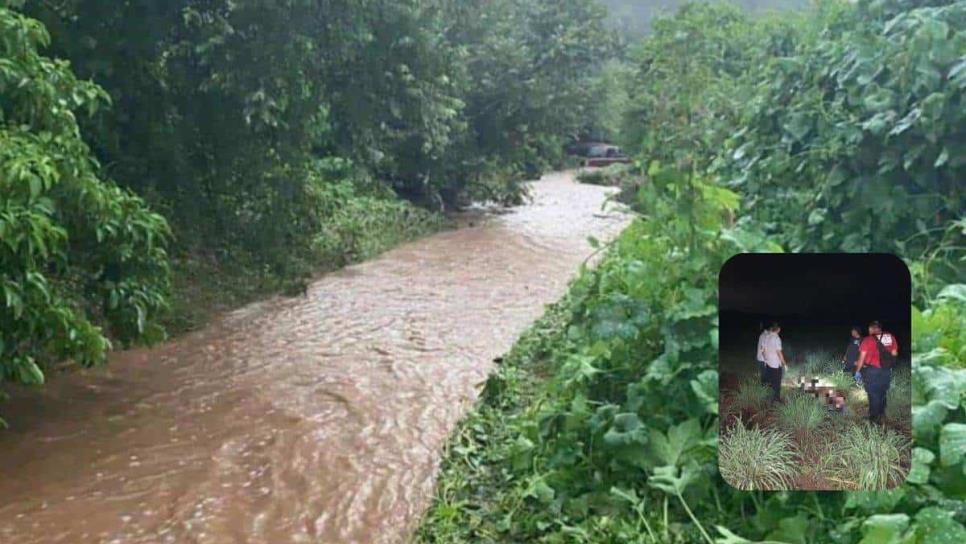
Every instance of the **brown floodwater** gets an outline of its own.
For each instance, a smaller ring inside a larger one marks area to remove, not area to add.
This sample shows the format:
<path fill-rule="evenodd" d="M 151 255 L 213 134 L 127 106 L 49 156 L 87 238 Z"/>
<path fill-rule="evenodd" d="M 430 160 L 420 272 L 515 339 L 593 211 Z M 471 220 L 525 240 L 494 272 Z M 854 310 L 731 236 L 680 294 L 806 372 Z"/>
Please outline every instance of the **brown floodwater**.
<path fill-rule="evenodd" d="M 0 432 L 0 543 L 298 543 L 405 542 L 432 496 L 434 474 L 446 436 L 472 402 L 494 362 L 549 303 L 558 298 L 581 263 L 593 252 L 586 237 L 611 238 L 628 222 L 625 214 L 601 209 L 606 189 L 576 184 L 570 174 L 558 172 L 532 184 L 533 202 L 504 213 L 483 215 L 461 228 L 436 234 L 316 280 L 304 297 L 268 300 L 228 314 L 207 328 L 153 348 L 114 353 L 107 366 L 58 376 L 41 389 L 16 389 L 0 409 L 12 428 Z"/>

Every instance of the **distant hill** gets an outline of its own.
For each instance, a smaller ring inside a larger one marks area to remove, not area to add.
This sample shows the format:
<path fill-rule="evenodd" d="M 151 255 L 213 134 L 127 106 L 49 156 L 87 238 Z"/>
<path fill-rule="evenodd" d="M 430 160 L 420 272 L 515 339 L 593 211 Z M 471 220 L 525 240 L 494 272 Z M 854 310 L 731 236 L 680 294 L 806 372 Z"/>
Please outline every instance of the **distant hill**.
<path fill-rule="evenodd" d="M 610 19 L 615 26 L 624 30 L 629 36 L 636 37 L 645 35 L 649 30 L 651 21 L 654 17 L 663 13 L 671 13 L 679 6 L 684 4 L 687 0 L 603 0 L 610 11 Z M 733 3 L 753 11 L 785 10 L 802 8 L 808 5 L 808 0 L 734 0 Z"/>

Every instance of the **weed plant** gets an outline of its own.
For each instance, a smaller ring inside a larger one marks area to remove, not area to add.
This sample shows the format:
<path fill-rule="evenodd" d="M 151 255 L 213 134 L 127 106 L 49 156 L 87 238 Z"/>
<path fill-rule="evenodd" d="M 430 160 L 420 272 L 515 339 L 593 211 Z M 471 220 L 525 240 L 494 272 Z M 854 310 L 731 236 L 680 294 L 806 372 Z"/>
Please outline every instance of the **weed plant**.
<path fill-rule="evenodd" d="M 766 409 L 771 395 L 771 391 L 767 386 L 763 385 L 756 379 L 746 379 L 740 383 L 737 391 L 733 394 L 729 408 L 730 413 L 739 414 L 746 412 L 752 412 L 757 413 Z"/>
<path fill-rule="evenodd" d="M 773 490 L 788 489 L 798 473 L 799 465 L 793 444 L 789 435 L 780 431 L 755 427 L 748 429 L 742 423 L 733 427 L 722 439 L 719 445 L 719 470 L 724 480 L 737 489 L 746 490 Z"/>
<path fill-rule="evenodd" d="M 854 387 L 856 386 L 853 376 L 842 372 L 841 369 L 837 369 L 837 370 L 821 376 L 822 381 L 829 384 L 838 392 L 844 394 Z"/>
<path fill-rule="evenodd" d="M 800 437 L 817 429 L 825 420 L 827 413 L 827 409 L 822 399 L 815 399 L 812 395 L 795 392 L 787 396 L 784 403 L 777 408 L 777 421 L 780 428 L 785 431 Z"/>
<path fill-rule="evenodd" d="M 888 489 L 899 485 L 905 478 L 907 472 L 903 465 L 903 458 L 908 459 L 910 450 L 910 440 L 894 431 L 866 423 L 857 425 L 844 429 L 839 433 L 829 433 L 831 438 L 821 456 L 824 471 L 828 479 L 845 489 L 874 491 Z"/>
<path fill-rule="evenodd" d="M 842 374 L 841 370 L 841 366 L 830 350 L 812 350 L 805 353 L 804 357 L 804 361 L 799 370 L 798 375 L 805 377 L 806 380 L 815 376 L 821 376 L 828 377 L 834 374 Z"/>

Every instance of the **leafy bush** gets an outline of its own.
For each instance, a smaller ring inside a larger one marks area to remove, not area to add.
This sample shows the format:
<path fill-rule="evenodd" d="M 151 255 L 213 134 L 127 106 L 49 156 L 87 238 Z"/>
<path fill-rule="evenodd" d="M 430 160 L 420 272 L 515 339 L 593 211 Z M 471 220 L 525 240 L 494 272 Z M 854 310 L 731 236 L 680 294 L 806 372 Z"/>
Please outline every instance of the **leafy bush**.
<path fill-rule="evenodd" d="M 826 450 L 821 454 L 820 458 L 829 479 L 851 490 L 882 490 L 894 488 L 903 482 L 907 475 L 911 449 L 908 439 L 893 431 L 872 424 L 863 424 L 850 427 L 837 434 L 832 434 Z"/>
<path fill-rule="evenodd" d="M 914 307 L 912 312 L 915 339 L 922 351 L 927 352 L 930 360 L 942 361 L 944 364 L 964 366 L 966 362 L 966 284 L 952 284 L 939 291 L 936 302 L 923 312 Z"/>
<path fill-rule="evenodd" d="M 755 218 L 780 230 L 792 250 L 815 249 L 854 251 L 888 251 L 914 255 L 929 239 L 923 235 L 961 217 L 966 207 L 961 181 L 966 173 L 966 109 L 962 108 L 966 86 L 966 61 L 962 60 L 966 35 L 966 5 L 961 1 L 921 2 L 860 0 L 855 10 L 842 6 L 830 11 L 822 32 L 801 41 L 792 53 L 775 59 L 757 77 L 761 83 L 743 121 L 743 128 L 733 137 L 730 160 L 722 163 L 729 186 L 753 197 L 744 202 Z"/>
<path fill-rule="evenodd" d="M 165 247 L 171 237 L 165 219 L 149 211 L 139 198 L 98 177 L 98 168 L 79 133 L 76 116 L 94 112 L 108 102 L 105 92 L 93 84 L 76 80 L 66 62 L 43 57 L 37 50 L 49 43 L 49 36 L 41 24 L 0 5 L 0 293 L 0 379 L 35 384 L 45 381 L 41 365 L 52 360 L 73 359 L 86 366 L 102 361 L 109 344 L 98 324 L 107 326 L 111 334 L 125 342 L 157 333 L 153 324 L 163 307 L 169 276 Z"/>
<path fill-rule="evenodd" d="M 352 184 L 330 185 L 324 187 L 335 200 L 334 210 L 321 219 L 321 225 L 315 241 L 317 251 L 321 254 L 318 258 L 334 267 L 371 257 L 389 248 L 441 228 L 441 217 L 404 201 L 355 194 Z"/>
<path fill-rule="evenodd" d="M 731 428 L 721 439 L 718 450 L 718 469 L 725 482 L 740 490 L 774 490 L 789 489 L 798 471 L 799 464 L 790 435 L 773 430 L 763 430 L 757 427 L 749 429 L 739 423 Z"/>
<path fill-rule="evenodd" d="M 306 250 L 315 234 L 290 224 L 305 190 L 302 165 L 318 156 L 346 158 L 401 196 L 427 206 L 454 205 L 468 192 L 490 185 L 492 174 L 510 170 L 517 182 L 538 177 L 541 170 L 560 161 L 563 141 L 582 128 L 597 98 L 590 88 L 612 44 L 599 2 L 534 0 L 473 3 L 396 0 L 305 2 L 150 0 L 115 5 L 96 0 L 27 3 L 23 8 L 55 30 L 57 52 L 70 59 L 79 74 L 102 83 L 121 108 L 99 116 L 87 131 L 102 161 L 112 164 L 119 182 L 163 203 L 184 245 L 218 244 L 236 252 L 242 249 L 273 267 L 277 258 L 263 246 L 238 248 L 231 234 L 281 228 L 292 241 L 287 253 Z"/>
<path fill-rule="evenodd" d="M 634 168 L 632 165 L 618 163 L 600 168 L 590 168 L 581 170 L 577 175 L 577 180 L 581 183 L 608 186 L 620 186 L 629 179 Z"/>

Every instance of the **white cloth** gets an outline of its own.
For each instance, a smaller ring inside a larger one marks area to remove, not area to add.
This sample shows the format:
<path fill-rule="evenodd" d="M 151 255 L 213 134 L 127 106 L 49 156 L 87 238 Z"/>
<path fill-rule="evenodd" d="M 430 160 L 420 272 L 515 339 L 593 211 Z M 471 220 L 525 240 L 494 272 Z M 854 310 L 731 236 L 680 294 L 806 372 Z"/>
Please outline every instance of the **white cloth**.
<path fill-rule="evenodd" d="M 782 350 L 782 343 L 778 333 L 769 332 L 764 341 L 764 361 L 766 365 L 772 368 L 781 368 L 781 360 L 778 353 Z"/>
<path fill-rule="evenodd" d="M 758 362 L 764 362 L 765 360 L 763 351 L 765 341 L 770 332 L 768 329 L 764 329 L 760 335 L 758 340 L 756 357 Z"/>

